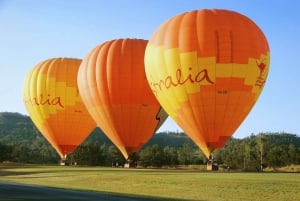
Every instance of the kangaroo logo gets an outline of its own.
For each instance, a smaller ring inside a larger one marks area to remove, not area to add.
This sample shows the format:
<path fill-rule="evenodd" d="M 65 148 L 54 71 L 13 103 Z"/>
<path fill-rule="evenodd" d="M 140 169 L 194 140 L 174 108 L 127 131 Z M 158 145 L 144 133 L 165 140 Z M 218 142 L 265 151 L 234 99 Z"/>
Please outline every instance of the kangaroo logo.
<path fill-rule="evenodd" d="M 255 86 L 261 87 L 260 88 L 264 85 L 265 81 L 265 79 L 263 75 L 263 73 L 266 67 L 267 67 L 266 60 L 265 58 L 260 61 L 258 62 L 256 59 L 256 64 L 260 71 L 259 78 L 258 76 L 255 84 Z"/>

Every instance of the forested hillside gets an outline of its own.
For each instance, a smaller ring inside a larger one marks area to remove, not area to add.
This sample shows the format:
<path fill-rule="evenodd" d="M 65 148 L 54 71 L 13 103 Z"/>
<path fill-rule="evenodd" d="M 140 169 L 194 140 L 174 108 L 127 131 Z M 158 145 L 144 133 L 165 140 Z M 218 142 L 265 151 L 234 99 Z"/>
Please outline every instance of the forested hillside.
<path fill-rule="evenodd" d="M 213 156 L 218 163 L 235 169 L 254 170 L 259 170 L 261 166 L 274 168 L 294 164 L 300 164 L 300 137 L 294 134 L 281 133 L 261 133 L 241 139 L 231 138 L 224 148 L 214 151 Z M 0 161 L 9 161 L 22 163 L 57 164 L 60 159 L 57 154 L 32 123 L 31 119 L 27 116 L 16 113 L 2 112 L 0 115 Z M 206 164 L 206 159 L 197 146 L 183 133 L 167 132 L 169 133 L 158 133 L 145 145 L 141 151 L 131 157 L 140 165 L 145 167 L 150 166 L 168 166 L 196 164 Z M 113 164 L 123 164 L 125 160 L 118 150 L 102 132 L 99 128 L 96 128 L 86 140 L 71 154 L 67 158 L 69 163 L 75 163 L 79 165 L 99 165 L 110 166 Z"/>

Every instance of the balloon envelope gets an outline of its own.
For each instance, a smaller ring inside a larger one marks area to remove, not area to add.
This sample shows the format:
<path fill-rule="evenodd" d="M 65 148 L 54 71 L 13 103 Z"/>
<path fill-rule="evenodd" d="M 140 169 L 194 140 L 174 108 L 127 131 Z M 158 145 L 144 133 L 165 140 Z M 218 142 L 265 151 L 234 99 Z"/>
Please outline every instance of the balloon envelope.
<path fill-rule="evenodd" d="M 147 41 L 140 39 L 118 39 L 116 40 L 108 41 L 99 45 L 90 52 L 84 59 L 80 67 L 78 75 L 78 84 L 80 92 L 89 112 L 102 130 L 108 137 L 118 148 L 127 159 L 130 154 L 137 152 L 151 137 L 154 133 L 165 120 L 168 115 L 162 110 L 160 105 L 151 91 L 146 79 L 144 68 L 144 54 Z"/>
<path fill-rule="evenodd" d="M 69 153 L 73 152 L 76 147 L 89 135 L 96 126 L 95 122 L 91 117 L 85 107 L 79 94 L 77 83 L 77 74 L 81 61 L 80 59 L 64 58 L 55 58 L 46 60 L 38 64 L 29 71 L 25 79 L 23 86 L 23 99 L 27 110 L 32 120 L 43 135 L 56 150 L 62 159 Z"/>
<path fill-rule="evenodd" d="M 145 54 L 145 68 L 147 79 L 153 92 L 165 110 L 169 115 L 202 150 L 208 158 L 215 148 L 222 147 L 232 135 L 248 114 L 258 98 L 264 86 L 269 69 L 270 57 L 269 46 L 263 33 L 255 23 L 245 16 L 233 11 L 221 10 L 196 10 L 175 16 L 163 23 L 154 33 L 148 43 Z"/>

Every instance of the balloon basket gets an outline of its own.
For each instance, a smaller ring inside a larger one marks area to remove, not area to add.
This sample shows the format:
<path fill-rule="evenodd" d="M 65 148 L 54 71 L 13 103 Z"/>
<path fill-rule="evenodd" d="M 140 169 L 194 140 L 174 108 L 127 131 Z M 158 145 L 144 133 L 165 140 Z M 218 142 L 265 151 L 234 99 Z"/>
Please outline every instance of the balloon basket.
<path fill-rule="evenodd" d="M 60 160 L 59 165 L 61 166 L 65 166 L 66 164 L 66 160 Z"/>
<path fill-rule="evenodd" d="M 207 162 L 207 171 L 217 171 L 219 167 L 217 162 L 212 159 L 209 159 Z"/>
<path fill-rule="evenodd" d="M 137 163 L 131 160 L 127 160 L 125 164 L 124 163 L 124 168 L 136 168 L 137 167 Z"/>
<path fill-rule="evenodd" d="M 66 153 L 63 157 L 63 159 L 62 157 L 59 163 L 62 167 L 63 166 L 69 165 L 67 161 L 67 155 Z"/>

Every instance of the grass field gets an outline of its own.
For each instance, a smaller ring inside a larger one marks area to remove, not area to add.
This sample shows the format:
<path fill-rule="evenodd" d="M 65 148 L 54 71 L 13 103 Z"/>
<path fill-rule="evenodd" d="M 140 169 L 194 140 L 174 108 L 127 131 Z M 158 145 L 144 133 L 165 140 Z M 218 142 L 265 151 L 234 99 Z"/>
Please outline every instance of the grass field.
<path fill-rule="evenodd" d="M 237 200 L 250 201 L 263 201 L 267 200 L 278 201 L 295 201 L 300 200 L 300 173 L 252 173 L 230 172 L 203 172 L 192 170 L 143 169 L 106 168 L 100 167 L 59 166 L 14 166 L 0 165 L 0 181 L 6 181 L 55 187 L 87 191 L 91 191 L 115 195 L 127 195 L 144 198 L 153 198 L 153 200 L 166 200 L 173 201 L 177 200 L 186 201 L 219 201 L 227 200 L 233 201 Z"/>

